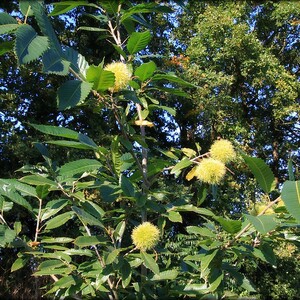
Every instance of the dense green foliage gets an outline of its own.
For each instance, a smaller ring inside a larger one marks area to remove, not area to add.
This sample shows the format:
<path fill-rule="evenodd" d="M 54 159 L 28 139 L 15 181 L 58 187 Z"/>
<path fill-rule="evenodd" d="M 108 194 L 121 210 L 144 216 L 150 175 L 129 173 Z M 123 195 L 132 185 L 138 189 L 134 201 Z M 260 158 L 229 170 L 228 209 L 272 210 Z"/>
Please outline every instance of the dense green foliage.
<path fill-rule="evenodd" d="M 103 299 L 211 298 L 216 299 L 244 296 L 265 299 L 296 298 L 299 293 L 299 227 L 300 213 L 299 148 L 299 2 L 270 2 L 266 3 L 207 1 L 181 3 L 142 1 L 66 1 L 60 2 L 24 1 L 7 3 L 0 14 L 1 90 L 1 159 L 0 200 L 0 259 L 4 264 L 0 276 L 1 296 L 18 298 L 17 289 L 23 276 L 35 276 L 26 283 L 38 286 L 34 290 L 36 299 L 42 293 L 50 298 Z M 15 294 L 10 292 L 15 283 Z"/>

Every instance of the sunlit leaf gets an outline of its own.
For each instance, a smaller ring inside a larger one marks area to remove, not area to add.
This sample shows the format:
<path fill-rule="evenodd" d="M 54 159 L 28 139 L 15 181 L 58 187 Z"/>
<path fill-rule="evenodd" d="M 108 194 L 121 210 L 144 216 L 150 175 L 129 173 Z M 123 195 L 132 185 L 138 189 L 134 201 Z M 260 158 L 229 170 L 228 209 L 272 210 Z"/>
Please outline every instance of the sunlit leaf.
<path fill-rule="evenodd" d="M 38 185 L 48 185 L 52 188 L 57 188 L 57 184 L 56 182 L 41 175 L 28 175 L 21 178 L 20 181 L 28 184 L 37 186 Z"/>
<path fill-rule="evenodd" d="M 274 220 L 274 216 L 270 215 L 253 216 L 251 215 L 246 214 L 244 215 L 255 228 L 258 231 L 262 234 L 266 234 L 271 231 L 275 229 L 277 227 L 277 223 Z"/>
<path fill-rule="evenodd" d="M 175 165 L 172 169 L 170 173 L 173 174 L 178 174 L 179 172 L 180 171 L 185 168 L 191 165 L 192 164 L 193 164 L 189 159 L 185 158 L 182 159 L 182 160 Z"/>
<path fill-rule="evenodd" d="M 89 82 L 93 83 L 93 89 L 97 90 L 98 91 L 104 91 L 113 86 L 115 81 L 115 77 L 113 72 L 105 70 L 100 66 L 96 66 L 92 65 L 87 69 L 86 78 Z"/>
<path fill-rule="evenodd" d="M 156 64 L 152 61 L 149 61 L 151 62 L 145 63 L 136 68 L 134 75 L 138 77 L 141 81 L 144 81 L 150 78 L 153 74 L 157 67 L 156 68 Z"/>
<path fill-rule="evenodd" d="M 51 4 L 55 7 L 49 15 L 50 16 L 55 16 L 63 14 L 79 6 L 83 5 L 88 4 L 88 1 L 63 1 L 54 3 Z"/>
<path fill-rule="evenodd" d="M 133 15 L 135 14 L 148 13 L 154 12 L 169 13 L 173 11 L 168 7 L 166 6 L 162 6 L 155 4 L 157 3 L 143 3 L 141 4 L 136 4 L 130 8 L 125 11 L 121 18 L 121 22 L 123 22 Z"/>
<path fill-rule="evenodd" d="M 1 185 L 0 183 L 0 195 L 2 195 L 6 197 L 15 203 L 22 206 L 28 210 L 28 211 L 32 212 L 32 207 L 30 203 L 18 193 L 14 187 L 10 185 L 5 185 L 7 184 Z"/>
<path fill-rule="evenodd" d="M 159 267 L 157 263 L 155 261 L 151 255 L 145 252 L 141 252 L 141 257 L 143 261 L 145 266 L 153 272 L 153 273 L 157 274 L 161 273 L 159 271 Z"/>
<path fill-rule="evenodd" d="M 127 43 L 127 49 L 130 54 L 134 54 L 142 50 L 147 46 L 151 39 L 151 33 L 148 31 L 144 31 L 146 32 L 136 32 L 132 33 Z"/>
<path fill-rule="evenodd" d="M 270 168 L 262 159 L 248 156 L 244 155 L 242 155 L 242 156 L 244 160 L 251 170 L 257 181 L 262 189 L 265 193 L 270 193 L 275 188 L 276 184 L 274 175 L 271 170 Z"/>
<path fill-rule="evenodd" d="M 92 159 L 81 159 L 71 162 L 67 163 L 62 166 L 61 167 L 59 173 L 63 176 L 72 176 L 75 174 L 81 173 L 95 171 L 93 170 L 98 170 L 102 165 L 99 161 Z"/>
<path fill-rule="evenodd" d="M 106 265 L 112 264 L 115 261 L 119 254 L 120 253 L 120 249 L 115 249 L 109 253 L 105 261 Z"/>
<path fill-rule="evenodd" d="M 224 230 L 232 234 L 236 233 L 240 231 L 242 226 L 242 221 L 238 220 L 224 219 L 226 218 L 220 217 L 215 217 L 216 220 L 220 223 Z"/>
<path fill-rule="evenodd" d="M 80 236 L 75 239 L 74 244 L 78 246 L 79 247 L 86 247 L 99 244 L 105 244 L 109 241 L 103 236 Z"/>
<path fill-rule="evenodd" d="M 300 181 L 286 181 L 283 186 L 282 191 L 281 197 L 288 211 L 293 217 L 299 221 L 300 221 Z"/>
<path fill-rule="evenodd" d="M 71 206 L 72 210 L 76 213 L 79 219 L 85 224 L 94 225 L 99 227 L 104 228 L 104 225 L 97 219 L 90 214 L 83 210 L 75 206 Z"/>
<path fill-rule="evenodd" d="M 163 81 L 170 82 L 178 84 L 182 86 L 190 87 L 194 87 L 196 86 L 180 78 L 173 74 L 156 74 L 150 79 L 153 81 Z"/>
<path fill-rule="evenodd" d="M 180 213 L 175 211 L 169 211 L 167 214 L 168 219 L 172 222 L 177 222 L 182 223 L 182 217 Z"/>
<path fill-rule="evenodd" d="M 152 281 L 169 280 L 175 280 L 177 277 L 179 273 L 177 270 L 173 269 L 169 270 L 163 271 L 158 274 L 154 274 L 154 275 L 151 279 Z"/>
<path fill-rule="evenodd" d="M 48 230 L 52 229 L 57 228 L 63 225 L 74 216 L 74 212 L 70 211 L 66 212 L 53 218 L 46 222 L 46 230 Z"/>
<path fill-rule="evenodd" d="M 38 130 L 43 133 L 60 137 L 63 137 L 72 139 L 76 140 L 78 139 L 78 135 L 79 133 L 73 130 L 67 128 L 49 125 L 42 125 L 34 124 L 30 124 L 30 126 L 31 126 L 37 130 Z"/>
<path fill-rule="evenodd" d="M 13 272 L 22 268 L 26 265 L 29 259 L 29 257 L 21 256 L 22 257 L 18 257 L 15 261 L 11 267 L 11 272 Z"/>
<path fill-rule="evenodd" d="M 0 55 L 2 55 L 13 50 L 14 44 L 14 42 L 12 41 L 4 41 L 6 42 L 1 42 L 0 45 Z M 0 32 L 1 30 L 1 25 L 0 27 Z"/>

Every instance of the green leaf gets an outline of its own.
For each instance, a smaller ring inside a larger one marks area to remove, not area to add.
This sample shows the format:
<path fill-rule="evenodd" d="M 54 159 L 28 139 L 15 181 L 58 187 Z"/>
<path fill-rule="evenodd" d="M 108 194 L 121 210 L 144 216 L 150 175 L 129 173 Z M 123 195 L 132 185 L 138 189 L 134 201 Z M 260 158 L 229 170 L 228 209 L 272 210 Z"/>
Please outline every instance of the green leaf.
<path fill-rule="evenodd" d="M 185 155 L 189 158 L 195 157 L 197 153 L 196 152 L 196 151 L 190 148 L 182 148 L 181 150 L 184 154 Z"/>
<path fill-rule="evenodd" d="M 77 80 L 70 80 L 66 82 L 58 89 L 58 109 L 60 110 L 64 110 L 73 107 L 82 102 L 83 102 L 90 92 L 93 86 L 89 83 Z"/>
<path fill-rule="evenodd" d="M 87 172 L 92 172 L 90 171 L 98 170 L 102 165 L 99 161 L 92 159 L 82 159 L 64 164 L 60 169 L 59 174 L 63 176 L 68 176 L 66 177 L 72 176 L 76 174 Z"/>
<path fill-rule="evenodd" d="M 182 223 L 182 217 L 180 213 L 175 211 L 169 211 L 167 214 L 168 219 L 172 222 L 177 222 Z"/>
<path fill-rule="evenodd" d="M 5 212 L 6 212 L 10 211 L 13 207 L 13 202 L 4 201 L 4 199 L 1 195 L 0 197 L 0 211 Z"/>
<path fill-rule="evenodd" d="M 83 78 L 87 77 L 86 76 L 86 72 L 89 67 L 89 65 L 84 56 L 78 53 L 77 51 L 70 47 L 66 47 L 66 49 L 64 52 L 64 58 L 68 61 L 70 62 L 70 67 L 76 72 Z"/>
<path fill-rule="evenodd" d="M 289 180 L 291 181 L 295 181 L 295 177 L 293 171 L 293 162 L 291 158 L 288 160 L 288 168 Z"/>
<path fill-rule="evenodd" d="M 49 38 L 50 48 L 51 48 L 56 51 L 61 57 L 62 55 L 62 49 L 58 39 L 50 21 L 45 13 L 43 5 L 40 1 L 29 1 L 30 3 L 31 8 L 34 14 L 34 16 L 39 26 L 39 27 L 43 34 Z"/>
<path fill-rule="evenodd" d="M 48 140 L 50 141 L 45 141 L 49 144 L 57 145 L 60 146 L 73 148 L 77 149 L 90 150 L 95 150 L 94 147 L 89 146 L 80 142 L 71 141 L 65 140 L 58 140 L 54 141 L 52 140 Z"/>
<path fill-rule="evenodd" d="M 170 82 L 178 84 L 182 86 L 190 87 L 194 87 L 196 86 L 180 78 L 173 74 L 157 74 L 152 77 L 152 81 L 158 81 L 162 80 L 163 81 Z"/>
<path fill-rule="evenodd" d="M 119 186 L 110 184 L 108 183 L 104 183 L 106 184 L 101 185 L 99 189 L 100 189 L 101 198 L 106 202 L 110 202 L 109 203 L 113 202 L 118 198 L 119 194 L 121 191 Z"/>
<path fill-rule="evenodd" d="M 142 81 L 144 81 L 150 78 L 153 74 L 157 67 L 156 68 L 156 64 L 152 61 L 143 64 L 136 68 L 136 69 L 134 73 L 135 76 L 140 77 L 138 78 Z"/>
<path fill-rule="evenodd" d="M 120 240 L 122 237 L 124 233 L 126 226 L 126 222 L 124 221 L 120 221 L 122 222 L 119 222 L 115 229 L 113 233 L 113 235 L 116 240 Z"/>
<path fill-rule="evenodd" d="M 134 197 L 135 195 L 135 190 L 133 185 L 129 179 L 126 176 L 122 175 L 121 176 L 121 188 L 125 196 L 130 197 Z"/>
<path fill-rule="evenodd" d="M 78 134 L 78 139 L 80 143 L 88 146 L 95 149 L 96 150 L 98 150 L 98 147 L 96 143 L 90 138 L 86 135 L 81 133 Z"/>
<path fill-rule="evenodd" d="M 262 189 L 265 193 L 270 193 L 276 187 L 276 183 L 275 178 L 270 168 L 262 159 L 248 156 L 244 155 L 242 155 L 243 158 L 246 163 L 251 170 L 257 181 Z"/>
<path fill-rule="evenodd" d="M 215 217 L 215 218 L 221 225 L 224 230 L 232 234 L 236 233 L 240 231 L 242 226 L 242 221 L 238 220 L 224 219 L 226 218 L 220 217 Z"/>
<path fill-rule="evenodd" d="M 300 181 L 285 181 L 283 185 L 281 197 L 288 211 L 296 220 L 300 221 Z"/>
<path fill-rule="evenodd" d="M 187 226 L 186 229 L 189 234 L 194 234 L 202 236 L 208 236 L 206 237 L 216 238 L 216 234 L 211 230 L 207 229 L 209 228 L 203 227 L 191 226 Z"/>
<path fill-rule="evenodd" d="M 34 0 L 20 0 L 19 3 L 19 8 L 22 14 L 25 16 L 27 15 L 29 17 L 33 16 L 34 14 L 33 10 L 31 9 L 31 5 L 33 1 Z M 35 1 L 40 3 L 40 5 L 43 5 L 44 0 L 39 0 Z"/>
<path fill-rule="evenodd" d="M 66 265 L 61 260 L 55 259 L 51 259 L 53 260 L 48 260 L 44 261 L 38 266 L 38 270 L 47 270 L 56 268 Z"/>
<path fill-rule="evenodd" d="M 50 48 L 43 54 L 42 58 L 43 68 L 43 72 L 46 73 L 55 74 L 63 76 L 67 75 L 69 72 L 70 62 L 63 59 L 57 51 L 51 48 Z"/>
<path fill-rule="evenodd" d="M 13 17 L 7 13 L 3 12 L 1 12 L 0 15 L 0 25 L 9 24 L 18 24 L 17 20 Z M 2 34 L 1 32 L 0 34 Z"/>
<path fill-rule="evenodd" d="M 7 185 L 0 185 L 0 195 L 2 195 L 8 198 L 12 201 L 19 205 L 23 206 L 25 208 L 29 211 L 32 212 L 32 207 L 29 202 L 18 193 L 13 186 Z"/>
<path fill-rule="evenodd" d="M 70 276 L 65 276 L 61 278 L 53 284 L 56 286 L 60 288 L 60 289 L 67 288 L 71 286 L 76 284 L 76 283 L 74 279 L 73 275 L 68 275 Z"/>
<path fill-rule="evenodd" d="M 176 114 L 176 110 L 173 108 L 166 106 L 151 104 L 149 106 L 149 110 L 150 108 L 152 112 L 153 109 L 161 109 L 166 111 L 173 116 L 177 115 Z"/>
<path fill-rule="evenodd" d="M 188 211 L 197 213 L 202 215 L 211 216 L 215 216 L 213 212 L 212 213 L 209 209 L 203 208 L 199 208 L 191 204 L 188 204 L 184 205 L 176 206 L 175 205 L 174 210 L 179 211 Z"/>
<path fill-rule="evenodd" d="M 210 264 L 216 256 L 219 251 L 218 249 L 214 249 L 210 250 L 204 255 L 202 260 L 201 263 L 201 271 L 202 275 L 206 271 Z"/>
<path fill-rule="evenodd" d="M 54 238 L 43 238 L 41 241 L 41 243 L 51 244 L 64 243 L 62 244 L 66 243 L 69 243 L 74 241 L 74 239 L 73 238 L 65 237 L 56 237 Z"/>
<path fill-rule="evenodd" d="M 176 280 L 176 279 L 178 275 L 179 274 L 177 270 L 173 269 L 172 270 L 168 270 L 160 272 L 159 274 L 155 274 L 151 279 L 152 281 L 169 280 Z"/>
<path fill-rule="evenodd" d="M 209 284 L 209 289 L 212 293 L 213 292 L 218 288 L 222 281 L 224 277 L 224 273 L 220 270 L 218 269 L 214 269 L 210 275 L 209 280 L 210 286 Z"/>
<path fill-rule="evenodd" d="M 118 3 L 120 2 L 113 0 L 114 1 L 108 0 L 101 0 L 101 5 L 107 13 L 112 14 L 116 14 L 118 10 Z"/>
<path fill-rule="evenodd" d="M 72 210 L 76 213 L 79 219 L 85 224 L 93 225 L 98 226 L 102 228 L 104 228 L 104 225 L 97 219 L 90 214 L 83 210 L 75 206 L 71 206 Z"/>
<path fill-rule="evenodd" d="M 194 164 L 187 158 L 183 158 L 182 160 L 175 165 L 172 169 L 170 173 L 173 174 L 179 174 L 181 170 L 191 165 L 192 164 Z"/>
<path fill-rule="evenodd" d="M 94 255 L 92 251 L 88 249 L 72 249 L 74 248 L 70 249 L 64 250 L 64 253 L 71 256 L 73 255 L 80 256 L 84 256 L 93 257 Z"/>
<path fill-rule="evenodd" d="M 132 33 L 128 40 L 127 45 L 127 49 L 130 54 L 134 54 L 142 50 L 147 46 L 151 39 L 151 33 L 148 31 L 144 31 L 146 32 L 136 32 Z"/>
<path fill-rule="evenodd" d="M 36 185 L 36 190 L 37 196 L 41 199 L 42 199 L 46 198 L 50 191 L 49 190 L 50 186 L 48 185 L 38 185 L 37 187 Z"/>
<path fill-rule="evenodd" d="M 178 157 L 171 151 L 166 151 L 161 149 L 157 149 L 157 150 L 166 156 L 172 159 L 177 160 L 178 160 Z"/>
<path fill-rule="evenodd" d="M 63 14 L 79 6 L 88 4 L 88 1 L 60 1 L 62 2 L 53 3 L 51 4 L 55 7 L 49 15 L 50 16 L 55 16 Z"/>
<path fill-rule="evenodd" d="M 81 26 L 76 30 L 83 30 L 97 32 L 108 32 L 108 30 L 106 29 L 95 27 L 85 26 Z"/>
<path fill-rule="evenodd" d="M 7 34 L 11 32 L 16 31 L 19 27 L 23 26 L 19 24 L 3 24 L 5 25 L 0 25 L 0 35 L 5 34 Z"/>
<path fill-rule="evenodd" d="M 14 46 L 14 42 L 12 41 L 4 41 L 6 42 L 1 42 L 0 45 L 0 55 L 2 55 L 13 50 Z M 1 25 L 0 27 L 0 32 L 1 30 Z"/>
<path fill-rule="evenodd" d="M 6 13 L 2 12 L 1 14 L 0 12 L 0 35 L 9 33 L 18 29 L 18 27 L 22 26 L 22 24 L 18 24 L 18 23 L 15 18 Z"/>
<path fill-rule="evenodd" d="M 93 83 L 93 89 L 97 90 L 98 91 L 104 91 L 113 86 L 115 81 L 115 76 L 113 72 L 105 70 L 100 66 L 91 65 L 87 70 L 86 77 L 87 81 Z"/>
<path fill-rule="evenodd" d="M 154 274 L 159 274 L 159 267 L 158 265 L 150 254 L 148 254 L 145 252 L 141 252 L 141 259 L 143 260 L 145 267 L 146 267 L 151 270 Z"/>
<path fill-rule="evenodd" d="M 115 44 L 112 44 L 112 45 L 115 49 L 123 58 L 127 60 L 127 56 L 124 50 L 119 46 Z"/>
<path fill-rule="evenodd" d="M 111 152 L 112 160 L 114 168 L 115 173 L 119 176 L 118 177 L 120 176 L 120 171 L 122 164 L 121 155 L 119 151 L 120 149 L 120 144 L 119 140 L 117 136 L 116 136 L 112 139 L 111 146 Z"/>
<path fill-rule="evenodd" d="M 74 216 L 74 212 L 70 211 L 69 211 L 55 217 L 46 222 L 46 230 L 54 229 L 55 228 L 59 227 L 63 225 Z"/>
<path fill-rule="evenodd" d="M 60 137 L 70 138 L 71 139 L 78 140 L 78 132 L 74 131 L 70 129 L 56 126 L 48 125 L 44 125 L 30 124 L 30 126 L 43 133 Z"/>
<path fill-rule="evenodd" d="M 87 202 L 82 203 L 82 206 L 85 210 L 86 211 L 98 219 L 100 219 L 105 215 L 105 211 L 98 205 L 96 203 L 89 201 L 85 201 Z"/>
<path fill-rule="evenodd" d="M 120 249 L 114 249 L 113 251 L 109 253 L 105 261 L 106 265 L 112 264 L 116 259 L 118 256 L 120 252 Z"/>
<path fill-rule="evenodd" d="M 34 273 L 33 276 L 39 276 L 56 275 L 66 275 L 70 274 L 73 270 L 70 268 L 66 267 L 64 268 L 50 268 L 41 270 Z"/>
<path fill-rule="evenodd" d="M 263 244 L 258 247 L 260 248 L 253 248 L 253 252 L 254 256 L 259 258 L 264 261 L 271 264 L 271 265 L 275 267 L 276 265 L 276 257 L 274 253 L 273 249 L 269 244 L 265 243 L 263 243 Z"/>
<path fill-rule="evenodd" d="M 37 59 L 47 50 L 48 46 L 48 38 L 44 36 L 38 36 L 35 30 L 31 26 L 27 25 L 22 25 L 24 26 L 19 27 L 16 32 L 16 36 L 15 51 L 18 58 L 19 64 L 25 64 Z"/>
<path fill-rule="evenodd" d="M 26 257 L 22 256 L 18 258 L 17 258 L 11 267 L 11 272 L 13 272 L 22 268 L 25 266 L 29 259 L 29 257 Z"/>
<path fill-rule="evenodd" d="M 46 258 L 55 259 L 59 260 L 64 261 L 69 264 L 71 263 L 72 259 L 71 257 L 62 251 L 49 252 L 35 251 L 31 251 L 30 254 L 32 254 L 34 256 L 42 258 Z"/>
<path fill-rule="evenodd" d="M 129 284 L 131 280 L 132 272 L 130 264 L 125 260 L 124 259 L 120 270 L 122 280 L 122 284 L 123 288 L 126 288 Z"/>
<path fill-rule="evenodd" d="M 0 179 L 0 185 L 3 184 L 7 184 L 12 186 L 17 190 L 23 195 L 35 197 L 37 197 L 36 189 L 33 187 L 29 185 L 22 183 L 15 179 Z"/>
<path fill-rule="evenodd" d="M 42 210 L 42 214 L 41 221 L 43 221 L 51 217 L 56 214 L 61 210 L 68 204 L 68 200 L 66 199 L 59 199 L 55 200 L 48 202 L 46 207 Z"/>
<path fill-rule="evenodd" d="M 189 98 L 190 95 L 182 90 L 181 89 L 177 89 L 173 87 L 172 88 L 162 87 L 154 87 L 156 88 L 151 88 L 151 90 L 153 89 L 161 91 L 174 95 L 178 96 L 183 97 Z"/>
<path fill-rule="evenodd" d="M 121 22 L 123 22 L 135 14 L 147 13 L 158 12 L 165 13 L 169 13 L 173 11 L 168 7 L 166 6 L 162 6 L 155 4 L 157 3 L 144 3 L 142 4 L 137 4 L 126 10 L 123 14 L 121 18 Z"/>
<path fill-rule="evenodd" d="M 22 225 L 20 221 L 16 221 L 15 223 L 14 221 L 14 229 L 16 233 L 17 236 L 22 230 Z"/>
<path fill-rule="evenodd" d="M 48 185 L 52 188 L 57 188 L 57 184 L 56 182 L 41 175 L 28 175 L 23 177 L 19 180 L 21 181 L 28 184 L 33 185 Z"/>
<path fill-rule="evenodd" d="M 84 247 L 88 247 L 94 245 L 102 244 L 106 244 L 108 241 L 104 236 L 80 236 L 75 239 L 74 244 L 81 248 Z"/>
<path fill-rule="evenodd" d="M 244 215 L 255 228 L 258 231 L 262 234 L 266 234 L 271 231 L 275 229 L 277 227 L 277 223 L 274 220 L 274 216 L 270 215 L 267 215 L 255 216 L 244 214 L 246 215 Z"/>

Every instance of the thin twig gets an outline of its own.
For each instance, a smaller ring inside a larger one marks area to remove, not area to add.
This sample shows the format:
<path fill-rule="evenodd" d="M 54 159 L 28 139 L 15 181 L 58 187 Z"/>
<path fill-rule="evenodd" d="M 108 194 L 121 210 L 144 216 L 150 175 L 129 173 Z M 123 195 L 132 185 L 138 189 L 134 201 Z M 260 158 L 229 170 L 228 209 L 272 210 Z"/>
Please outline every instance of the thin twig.
<path fill-rule="evenodd" d="M 38 198 L 39 202 L 39 209 L 37 219 L 36 229 L 34 242 L 37 242 L 39 231 L 40 233 L 40 227 L 39 229 L 41 219 L 42 205 L 42 199 Z"/>

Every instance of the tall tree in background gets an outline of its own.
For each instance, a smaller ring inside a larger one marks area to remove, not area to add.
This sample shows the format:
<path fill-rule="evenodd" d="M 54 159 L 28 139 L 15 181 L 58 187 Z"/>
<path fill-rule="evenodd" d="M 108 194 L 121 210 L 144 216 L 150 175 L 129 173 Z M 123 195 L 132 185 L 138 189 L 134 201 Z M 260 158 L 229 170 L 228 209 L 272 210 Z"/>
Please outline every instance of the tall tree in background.
<path fill-rule="evenodd" d="M 287 174 L 287 161 L 291 158 L 299 166 L 299 155 L 297 146 L 300 138 L 299 127 L 299 34 L 300 26 L 296 20 L 300 6 L 298 1 L 289 1 L 269 2 L 259 5 L 255 2 L 247 1 L 232 2 L 212 1 L 195 3 L 191 1 L 181 19 L 177 37 L 186 50 L 190 63 L 183 68 L 185 76 L 200 87 L 193 95 L 192 100 L 193 112 L 189 108 L 177 117 L 184 117 L 176 121 L 184 127 L 189 123 L 194 139 L 204 143 L 213 140 L 219 136 L 235 140 L 247 151 L 251 151 L 256 155 L 269 161 L 279 183 L 285 179 Z M 186 104 L 182 101 L 183 109 Z M 182 136 L 183 141 L 188 137 Z"/>

